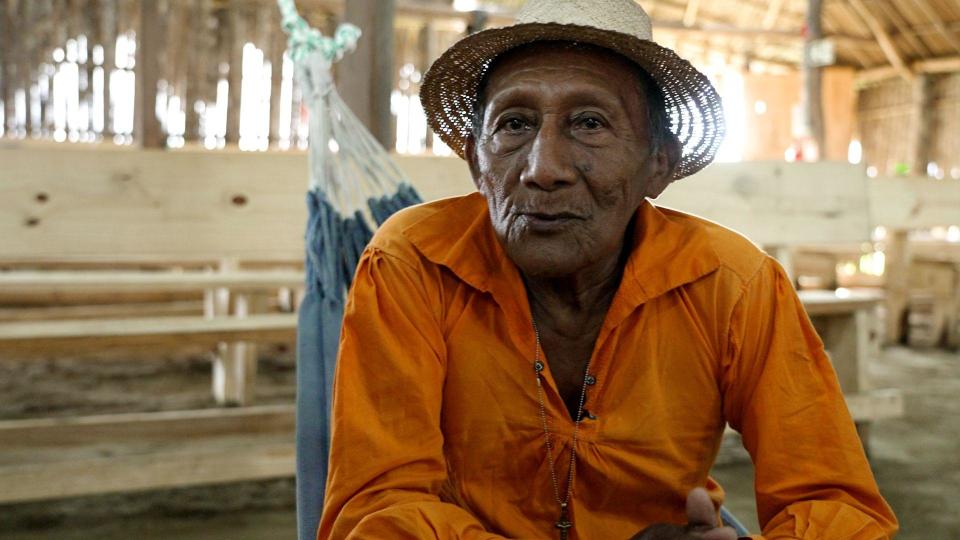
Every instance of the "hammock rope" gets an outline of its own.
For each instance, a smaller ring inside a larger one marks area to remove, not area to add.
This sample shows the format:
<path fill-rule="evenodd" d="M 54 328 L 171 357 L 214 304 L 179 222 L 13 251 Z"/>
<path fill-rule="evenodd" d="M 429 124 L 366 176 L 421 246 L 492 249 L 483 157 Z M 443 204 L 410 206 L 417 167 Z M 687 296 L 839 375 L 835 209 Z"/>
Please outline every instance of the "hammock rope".
<path fill-rule="evenodd" d="M 309 188 L 307 193 L 308 221 L 305 234 L 306 293 L 299 309 L 297 356 L 297 507 L 299 539 L 314 539 L 322 508 L 329 444 L 330 398 L 345 296 L 353 279 L 359 259 L 378 226 L 399 210 L 422 201 L 391 157 L 345 103 L 336 90 L 331 70 L 333 64 L 355 50 L 362 31 L 352 24 L 341 24 L 332 37 L 326 37 L 299 15 L 294 0 L 277 0 L 284 30 L 288 35 L 288 51 L 309 112 Z"/>

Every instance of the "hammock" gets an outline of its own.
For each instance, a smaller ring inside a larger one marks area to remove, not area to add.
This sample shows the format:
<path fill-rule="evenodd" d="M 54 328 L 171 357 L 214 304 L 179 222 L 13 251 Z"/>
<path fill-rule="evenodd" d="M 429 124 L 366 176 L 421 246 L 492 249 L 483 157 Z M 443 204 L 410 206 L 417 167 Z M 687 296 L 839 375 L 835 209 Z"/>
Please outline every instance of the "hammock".
<path fill-rule="evenodd" d="M 422 201 L 382 146 L 370 134 L 337 93 L 331 74 L 332 64 L 354 49 L 361 34 L 360 29 L 350 24 L 342 24 L 331 38 L 325 37 L 298 14 L 294 0 L 278 0 L 284 31 L 289 35 L 288 48 L 309 112 L 309 160 L 308 221 L 306 231 L 306 295 L 299 309 L 297 356 L 297 411 L 296 430 L 297 458 L 297 507 L 299 539 L 306 540 L 315 538 L 323 501 L 329 445 L 330 398 L 346 293 L 352 281 L 359 258 L 377 227 L 398 210 Z"/>

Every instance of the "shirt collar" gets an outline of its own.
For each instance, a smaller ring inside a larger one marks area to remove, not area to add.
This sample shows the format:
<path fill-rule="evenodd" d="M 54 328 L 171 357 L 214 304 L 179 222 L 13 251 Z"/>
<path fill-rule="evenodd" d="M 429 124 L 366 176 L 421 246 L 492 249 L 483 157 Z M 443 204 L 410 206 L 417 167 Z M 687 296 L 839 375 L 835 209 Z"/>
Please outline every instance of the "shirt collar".
<path fill-rule="evenodd" d="M 467 196 L 446 201 L 436 211 L 406 228 L 402 233 L 427 259 L 448 269 L 473 288 L 491 294 L 504 309 L 519 310 L 521 315 L 529 317 L 529 310 L 519 272 L 497 240 L 489 216 L 487 204 L 482 195 L 476 192 Z M 705 229 L 683 213 L 657 207 L 645 200 L 638 210 L 632 250 L 627 262 L 620 287 L 609 312 L 605 326 L 617 324 L 639 305 L 712 272 L 720 266 L 720 260 Z"/>

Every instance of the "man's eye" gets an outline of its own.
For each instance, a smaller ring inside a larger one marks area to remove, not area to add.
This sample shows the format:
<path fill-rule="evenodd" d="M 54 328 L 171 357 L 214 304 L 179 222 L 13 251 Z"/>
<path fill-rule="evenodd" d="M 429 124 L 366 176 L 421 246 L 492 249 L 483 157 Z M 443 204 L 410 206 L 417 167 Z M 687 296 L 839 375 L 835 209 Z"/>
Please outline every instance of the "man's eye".
<path fill-rule="evenodd" d="M 597 130 L 603 128 L 604 126 L 603 122 L 599 119 L 594 117 L 587 117 L 579 120 L 578 122 L 579 126 L 587 130 Z"/>
<path fill-rule="evenodd" d="M 513 132 L 520 131 L 524 130 L 528 125 L 526 121 L 520 118 L 515 117 L 506 119 L 501 125 L 504 130 Z"/>

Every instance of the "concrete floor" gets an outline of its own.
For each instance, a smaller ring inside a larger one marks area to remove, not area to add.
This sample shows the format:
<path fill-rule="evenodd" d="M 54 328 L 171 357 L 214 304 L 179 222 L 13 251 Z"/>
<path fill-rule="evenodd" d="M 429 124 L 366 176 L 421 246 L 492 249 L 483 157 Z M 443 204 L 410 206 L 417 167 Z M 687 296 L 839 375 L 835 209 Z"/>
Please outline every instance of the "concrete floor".
<path fill-rule="evenodd" d="M 871 368 L 875 387 L 896 387 L 904 390 L 907 415 L 901 419 L 884 421 L 873 425 L 871 437 L 873 467 L 882 491 L 902 522 L 901 540 L 960 540 L 960 355 L 941 351 L 913 351 L 903 348 L 891 348 Z M 276 492 L 267 497 L 249 495 L 236 499 L 237 487 L 226 486 L 205 488 L 205 492 L 188 496 L 204 509 L 199 512 L 186 501 L 173 508 L 150 501 L 170 500 L 164 494 L 116 495 L 72 502 L 73 511 L 63 509 L 63 503 L 53 503 L 50 508 L 59 510 L 53 522 L 42 520 L 44 505 L 36 502 L 31 508 L 0 507 L 0 537 L 10 540 L 69 539 L 122 539 L 247 540 L 296 538 L 295 514 L 289 503 L 293 484 L 274 483 L 263 488 Z M 728 507 L 754 531 L 758 530 L 752 492 L 752 468 L 742 449 L 730 445 L 724 449 L 713 474 L 728 491 Z M 14 530 L 3 525 L 3 517 L 10 509 L 33 518 L 18 520 Z M 109 508 L 122 499 L 128 508 L 142 507 L 142 512 L 128 511 L 122 516 L 110 516 Z M 229 494 L 235 502 L 218 510 L 216 500 Z M 246 508 L 236 500 L 250 501 Z M 252 492 L 261 488 L 247 487 Z"/>

